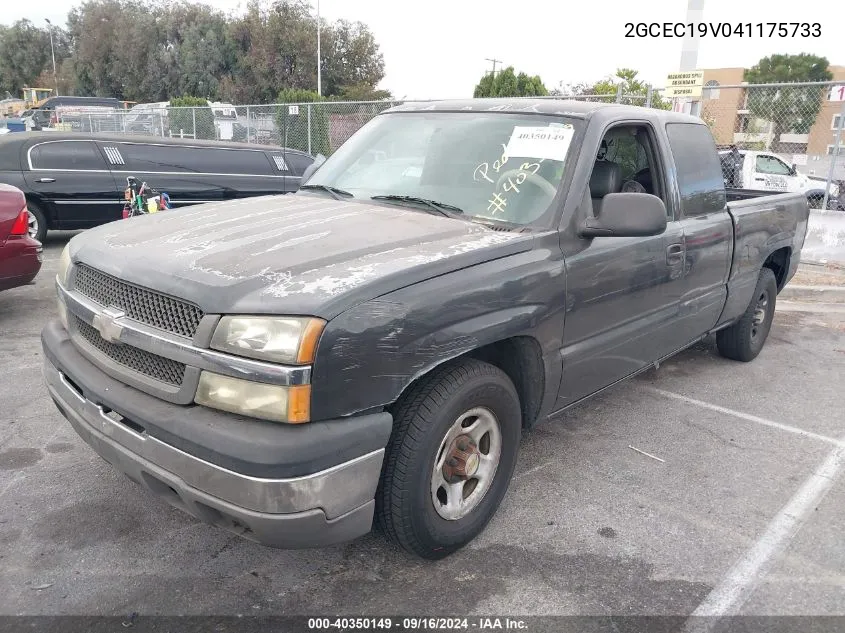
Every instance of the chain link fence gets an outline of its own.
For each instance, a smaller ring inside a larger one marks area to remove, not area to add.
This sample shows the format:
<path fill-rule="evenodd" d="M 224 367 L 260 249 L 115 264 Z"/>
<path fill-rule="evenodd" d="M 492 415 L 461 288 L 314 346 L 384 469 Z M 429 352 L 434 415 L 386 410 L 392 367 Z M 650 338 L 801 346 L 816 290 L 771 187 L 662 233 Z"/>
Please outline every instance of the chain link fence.
<path fill-rule="evenodd" d="M 58 116 L 53 128 L 87 132 L 105 132 L 194 139 L 230 141 L 282 146 L 315 154 L 330 155 L 358 129 L 383 110 L 397 105 L 400 101 L 374 101 L 370 102 L 324 102 L 288 104 L 251 105 L 217 108 L 209 107 L 163 107 L 103 112 L 70 112 Z"/>
<path fill-rule="evenodd" d="M 724 157 L 739 157 L 734 166 L 726 170 L 726 184 L 738 188 L 805 192 L 812 207 L 845 210 L 845 151 L 842 127 L 845 123 L 845 85 L 829 82 L 705 87 L 701 96 L 685 104 L 664 96 L 662 90 L 649 88 L 646 94 L 625 94 L 621 85 L 615 94 L 591 94 L 548 98 L 559 98 L 590 102 L 617 103 L 654 108 L 683 110 L 698 116 L 708 124 Z M 150 107 L 122 111 L 66 113 L 54 126 L 61 129 L 231 141 L 280 146 L 328 156 L 371 118 L 402 101 L 344 102 L 325 101 L 312 103 L 197 107 Z"/>
<path fill-rule="evenodd" d="M 722 86 L 705 88 L 693 111 L 709 125 L 718 145 L 726 152 L 734 148 L 744 152 L 743 163 L 733 173 L 727 174 L 733 185 L 751 189 L 802 191 L 807 194 L 812 208 L 844 210 L 845 151 L 843 147 L 842 128 L 845 111 L 845 84 L 810 83 Z"/>

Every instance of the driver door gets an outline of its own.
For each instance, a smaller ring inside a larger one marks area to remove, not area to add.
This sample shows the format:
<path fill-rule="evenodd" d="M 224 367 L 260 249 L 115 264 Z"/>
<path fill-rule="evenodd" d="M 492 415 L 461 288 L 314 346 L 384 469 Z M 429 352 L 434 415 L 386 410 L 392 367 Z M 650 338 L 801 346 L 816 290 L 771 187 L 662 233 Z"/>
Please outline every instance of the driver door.
<path fill-rule="evenodd" d="M 688 338 L 679 317 L 681 299 L 684 292 L 684 251 L 683 228 L 674 213 L 654 140 L 654 130 L 648 125 L 631 123 L 624 126 L 632 131 L 617 136 L 615 144 L 607 141 L 608 151 L 596 161 L 590 183 L 590 193 L 583 203 L 595 212 L 605 195 L 638 188 L 630 182 L 646 183 L 645 191 L 663 199 L 667 209 L 667 228 L 663 234 L 644 237 L 601 237 L 562 242 L 566 265 L 566 311 L 562 350 L 563 376 L 556 409 L 563 408 L 635 372 L 682 347 Z M 621 172 L 621 178 L 602 179 L 602 174 Z"/>

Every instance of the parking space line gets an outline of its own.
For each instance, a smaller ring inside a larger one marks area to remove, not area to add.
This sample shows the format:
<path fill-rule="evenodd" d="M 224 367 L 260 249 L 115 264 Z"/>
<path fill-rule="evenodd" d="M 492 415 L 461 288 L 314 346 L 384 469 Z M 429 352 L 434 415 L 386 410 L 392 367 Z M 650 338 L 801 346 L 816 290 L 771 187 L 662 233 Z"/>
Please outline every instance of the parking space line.
<path fill-rule="evenodd" d="M 756 586 L 777 558 L 787 547 L 817 505 L 821 502 L 845 467 L 845 437 L 841 443 L 806 481 L 768 525 L 763 533 L 751 548 L 739 559 L 720 583 L 693 612 L 691 616 L 722 616 L 735 615 L 750 597 Z"/>
<path fill-rule="evenodd" d="M 702 401 L 653 387 L 645 386 L 647 390 L 662 396 L 705 408 L 759 424 L 788 432 L 805 437 L 818 440 L 839 447 L 845 447 L 845 441 L 828 436 L 819 434 L 796 427 L 765 419 L 760 417 Z"/>

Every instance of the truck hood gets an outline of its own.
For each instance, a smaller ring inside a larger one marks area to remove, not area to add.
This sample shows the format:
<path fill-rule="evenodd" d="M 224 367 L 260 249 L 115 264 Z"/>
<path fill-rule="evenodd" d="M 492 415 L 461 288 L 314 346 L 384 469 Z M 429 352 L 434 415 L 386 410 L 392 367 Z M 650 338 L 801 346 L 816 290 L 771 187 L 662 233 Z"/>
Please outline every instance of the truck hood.
<path fill-rule="evenodd" d="M 70 241 L 70 258 L 131 283 L 193 302 L 209 313 L 265 313 L 311 315 L 329 319 L 356 304 L 428 278 L 531 249 L 531 234 L 496 231 L 482 225 L 404 208 L 372 204 L 353 200 L 334 200 L 307 194 L 260 197 L 187 207 L 111 223 L 79 234 Z"/>

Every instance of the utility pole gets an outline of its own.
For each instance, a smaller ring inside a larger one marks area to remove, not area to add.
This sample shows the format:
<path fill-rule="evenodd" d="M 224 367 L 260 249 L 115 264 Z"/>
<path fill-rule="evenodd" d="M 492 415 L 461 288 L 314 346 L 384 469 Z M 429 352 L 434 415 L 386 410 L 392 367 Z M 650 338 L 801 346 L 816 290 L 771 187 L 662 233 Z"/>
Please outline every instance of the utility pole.
<path fill-rule="evenodd" d="M 53 40 L 53 28 L 52 24 L 50 20 L 45 18 L 45 22 L 48 24 L 50 39 L 53 70 L 56 96 L 60 96 L 59 95 L 57 76 L 56 65 Z"/>
<path fill-rule="evenodd" d="M 493 58 L 485 58 L 486 61 L 488 61 L 492 62 L 492 74 L 493 78 L 495 78 L 496 66 L 497 63 L 502 63 L 502 60 L 500 60 Z"/>
<path fill-rule="evenodd" d="M 317 0 L 317 85 L 317 90 L 318 96 L 321 96 L 321 60 L 320 37 L 320 2 L 321 1 Z"/>

